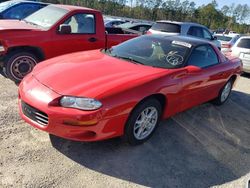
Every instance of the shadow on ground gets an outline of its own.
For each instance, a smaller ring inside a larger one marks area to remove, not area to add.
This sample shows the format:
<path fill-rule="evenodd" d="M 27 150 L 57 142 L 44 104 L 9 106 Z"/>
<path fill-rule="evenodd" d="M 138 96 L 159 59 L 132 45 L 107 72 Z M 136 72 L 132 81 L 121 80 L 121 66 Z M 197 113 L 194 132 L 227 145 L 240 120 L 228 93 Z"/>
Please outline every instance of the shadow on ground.
<path fill-rule="evenodd" d="M 163 121 L 151 139 L 146 143 L 139 146 L 133 147 L 121 141 L 119 138 L 101 142 L 89 143 L 75 142 L 66 140 L 53 136 L 50 137 L 53 146 L 59 151 L 65 155 L 83 166 L 98 172 L 138 184 L 151 187 L 183 187 L 198 188 L 211 186 L 225 183 L 237 179 L 250 171 L 250 141 L 249 137 L 250 133 L 250 95 L 237 91 L 233 91 L 230 100 L 220 108 L 211 104 L 204 104 L 200 106 L 179 114 L 168 120 Z"/>
<path fill-rule="evenodd" d="M 247 78 L 250 78 L 250 73 L 244 73 L 240 76 Z"/>

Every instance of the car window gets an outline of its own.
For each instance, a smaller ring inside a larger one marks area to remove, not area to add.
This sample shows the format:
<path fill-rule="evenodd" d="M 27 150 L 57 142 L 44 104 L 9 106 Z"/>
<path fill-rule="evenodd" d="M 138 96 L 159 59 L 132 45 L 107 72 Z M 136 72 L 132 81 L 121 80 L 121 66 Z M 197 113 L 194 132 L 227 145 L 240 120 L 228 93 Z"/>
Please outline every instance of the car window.
<path fill-rule="evenodd" d="M 194 49 L 193 50 L 190 56 L 188 61 L 188 65 L 198 66 L 199 67 L 203 68 L 211 66 L 219 63 L 217 55 L 213 48 L 209 45 L 201 45 L 203 46 L 199 46 Z"/>
<path fill-rule="evenodd" d="M 191 27 L 190 28 L 187 34 L 190 35 L 201 38 L 205 38 L 204 37 L 203 29 L 200 27 L 193 26 Z"/>
<path fill-rule="evenodd" d="M 141 32 L 144 32 L 148 30 L 147 26 L 140 26 L 138 30 Z"/>
<path fill-rule="evenodd" d="M 152 27 L 151 29 L 153 30 L 165 32 L 174 33 L 180 33 L 181 29 L 181 26 L 177 24 L 169 23 L 157 22 L 159 23 L 155 23 Z"/>
<path fill-rule="evenodd" d="M 232 41 L 232 37 L 228 36 L 220 35 L 214 35 L 216 36 L 218 40 L 229 42 L 231 39 Z"/>
<path fill-rule="evenodd" d="M 211 40 L 212 38 L 212 37 L 211 33 L 207 30 L 203 28 L 203 35 L 205 39 Z"/>
<path fill-rule="evenodd" d="M 93 14 L 83 14 L 79 13 L 81 14 L 76 14 L 72 16 L 63 23 L 71 26 L 71 33 L 74 34 L 94 34 L 95 32 L 95 18 Z"/>
<path fill-rule="evenodd" d="M 250 38 L 242 38 L 244 39 L 240 39 L 239 44 L 238 42 L 237 47 L 250 49 Z"/>
<path fill-rule="evenodd" d="M 3 14 L 3 18 L 16 19 L 22 19 L 26 17 L 43 7 L 42 5 L 36 4 L 20 4 L 12 7 Z"/>

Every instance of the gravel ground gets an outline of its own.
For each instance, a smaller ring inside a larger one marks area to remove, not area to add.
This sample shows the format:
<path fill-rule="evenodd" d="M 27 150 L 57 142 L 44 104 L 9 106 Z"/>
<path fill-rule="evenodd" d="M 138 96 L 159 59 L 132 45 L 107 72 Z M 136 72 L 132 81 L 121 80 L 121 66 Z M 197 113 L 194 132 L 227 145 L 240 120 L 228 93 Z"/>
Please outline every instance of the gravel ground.
<path fill-rule="evenodd" d="M 17 100 L 17 87 L 14 83 L 0 75 L 0 187 L 101 187 L 175 187 L 199 188 L 206 187 L 228 187 L 245 188 L 250 177 L 250 76 L 245 76 L 240 78 L 230 98 L 221 108 L 208 103 L 191 109 L 162 122 L 152 138 L 147 143 L 133 148 L 118 138 L 102 142 L 90 143 L 76 142 L 65 140 L 35 129 L 22 121 L 18 115 Z"/>

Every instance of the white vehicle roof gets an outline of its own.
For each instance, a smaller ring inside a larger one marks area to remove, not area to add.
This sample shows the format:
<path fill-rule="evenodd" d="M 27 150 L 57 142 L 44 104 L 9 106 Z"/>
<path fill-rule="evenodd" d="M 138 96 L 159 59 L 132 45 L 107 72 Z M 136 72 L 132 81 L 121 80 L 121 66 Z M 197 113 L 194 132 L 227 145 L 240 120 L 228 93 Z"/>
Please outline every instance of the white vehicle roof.
<path fill-rule="evenodd" d="M 180 22 L 176 21 L 162 20 L 158 20 L 160 21 L 156 21 L 156 23 L 169 23 L 181 25 L 192 25 L 204 27 L 206 26 L 197 23 L 191 22 Z"/>
<path fill-rule="evenodd" d="M 243 36 L 239 38 L 239 40 L 242 39 L 250 39 L 250 36 Z"/>

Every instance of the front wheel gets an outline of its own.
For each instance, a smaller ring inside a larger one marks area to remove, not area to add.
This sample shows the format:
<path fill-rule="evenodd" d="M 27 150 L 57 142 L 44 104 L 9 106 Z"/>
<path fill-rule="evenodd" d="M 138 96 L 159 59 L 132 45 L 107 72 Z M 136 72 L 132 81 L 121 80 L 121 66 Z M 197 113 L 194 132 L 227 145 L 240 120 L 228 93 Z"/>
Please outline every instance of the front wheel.
<path fill-rule="evenodd" d="M 231 78 L 223 87 L 220 91 L 218 97 L 212 102 L 217 105 L 221 105 L 226 102 L 229 97 L 230 94 L 232 89 L 233 84 L 233 80 Z"/>
<path fill-rule="evenodd" d="M 132 145 L 137 145 L 142 143 L 149 139 L 153 134 L 159 122 L 161 115 L 162 111 L 162 107 L 158 100 L 152 98 L 147 100 L 140 104 L 134 109 L 129 118 L 126 124 L 125 133 L 126 140 Z"/>
<path fill-rule="evenodd" d="M 9 78 L 15 82 L 18 83 L 29 73 L 33 70 L 34 66 L 38 63 L 38 59 L 36 56 L 29 52 L 28 52 L 15 51 L 10 53 L 6 56 L 4 64 L 5 72 L 8 78 Z"/>

